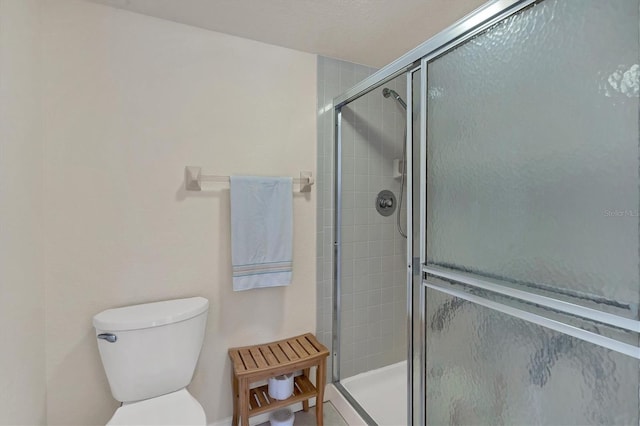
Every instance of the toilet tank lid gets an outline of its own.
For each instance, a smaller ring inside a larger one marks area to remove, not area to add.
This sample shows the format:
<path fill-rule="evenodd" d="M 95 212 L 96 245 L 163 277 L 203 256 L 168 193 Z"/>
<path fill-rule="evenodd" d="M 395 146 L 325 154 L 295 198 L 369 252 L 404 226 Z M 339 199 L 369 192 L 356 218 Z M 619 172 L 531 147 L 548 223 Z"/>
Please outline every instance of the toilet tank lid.
<path fill-rule="evenodd" d="M 209 303 L 207 299 L 202 297 L 191 297 L 193 298 L 177 299 L 164 301 L 130 306 L 106 310 L 98 314 L 93 317 L 93 324 L 95 328 L 104 331 L 121 331 L 142 329 L 160 326 L 190 319 L 204 312 L 208 309 Z"/>

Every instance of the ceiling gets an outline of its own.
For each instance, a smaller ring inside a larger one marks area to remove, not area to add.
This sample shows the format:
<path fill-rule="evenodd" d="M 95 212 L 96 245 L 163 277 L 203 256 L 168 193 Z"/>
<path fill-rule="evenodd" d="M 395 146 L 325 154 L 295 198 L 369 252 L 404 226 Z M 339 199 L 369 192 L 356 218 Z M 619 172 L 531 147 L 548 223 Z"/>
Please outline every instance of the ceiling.
<path fill-rule="evenodd" d="M 382 67 L 418 45 L 481 5 L 486 0 L 88 0 L 99 3 L 143 14 L 271 44 L 376 67 Z"/>

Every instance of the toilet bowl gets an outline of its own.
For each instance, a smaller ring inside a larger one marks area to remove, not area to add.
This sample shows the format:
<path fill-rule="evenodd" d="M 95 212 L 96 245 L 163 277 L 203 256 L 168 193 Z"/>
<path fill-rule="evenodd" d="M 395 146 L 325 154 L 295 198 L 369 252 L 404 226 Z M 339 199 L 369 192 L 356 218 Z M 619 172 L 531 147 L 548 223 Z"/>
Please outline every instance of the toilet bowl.
<path fill-rule="evenodd" d="M 100 354 L 113 397 L 122 403 L 107 425 L 206 425 L 206 418 L 202 405 L 185 389 L 192 379 L 203 341 L 209 302 L 201 297 L 193 297 L 111 309 L 98 313 L 93 319 Z"/>
<path fill-rule="evenodd" d="M 203 408 L 198 402 L 186 389 L 183 389 L 172 393 L 142 401 L 132 403 L 128 403 L 118 408 L 111 419 L 107 424 L 108 426 L 133 425 L 206 425 L 206 417 Z"/>

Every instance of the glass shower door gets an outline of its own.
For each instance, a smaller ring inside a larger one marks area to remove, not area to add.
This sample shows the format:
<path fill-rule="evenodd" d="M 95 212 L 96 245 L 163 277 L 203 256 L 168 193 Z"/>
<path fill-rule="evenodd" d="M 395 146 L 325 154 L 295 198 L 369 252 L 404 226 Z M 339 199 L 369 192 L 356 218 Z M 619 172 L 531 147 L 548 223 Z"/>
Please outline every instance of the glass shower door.
<path fill-rule="evenodd" d="M 427 424 L 639 424 L 639 335 L 640 269 L 639 216 L 640 196 L 639 153 L 640 0 L 545 0 L 536 2 L 443 53 L 422 60 L 427 83 L 424 176 L 425 248 L 422 252 L 425 341 L 425 418 Z"/>

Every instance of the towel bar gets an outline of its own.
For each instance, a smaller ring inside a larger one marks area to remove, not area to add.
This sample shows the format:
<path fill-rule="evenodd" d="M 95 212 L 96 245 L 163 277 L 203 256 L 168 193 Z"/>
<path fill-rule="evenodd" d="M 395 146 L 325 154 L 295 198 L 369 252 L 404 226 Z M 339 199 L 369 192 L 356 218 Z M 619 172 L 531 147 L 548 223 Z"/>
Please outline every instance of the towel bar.
<path fill-rule="evenodd" d="M 193 166 L 185 166 L 185 189 L 189 191 L 201 191 L 202 189 L 201 182 L 229 182 L 230 176 L 206 175 L 202 174 L 201 167 Z M 315 182 L 311 172 L 301 170 L 299 178 L 293 178 L 293 182 L 300 185 L 300 192 L 311 192 L 311 187 Z"/>

